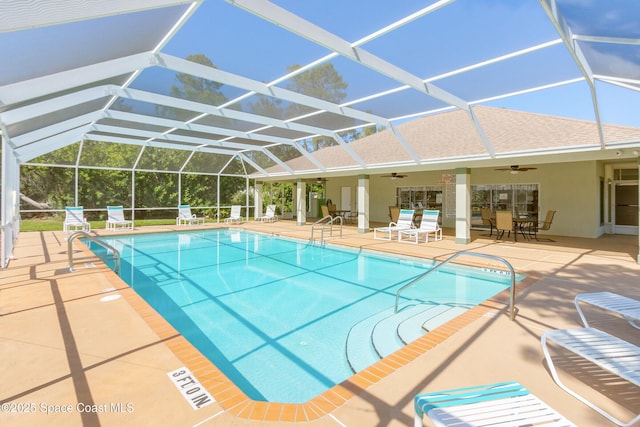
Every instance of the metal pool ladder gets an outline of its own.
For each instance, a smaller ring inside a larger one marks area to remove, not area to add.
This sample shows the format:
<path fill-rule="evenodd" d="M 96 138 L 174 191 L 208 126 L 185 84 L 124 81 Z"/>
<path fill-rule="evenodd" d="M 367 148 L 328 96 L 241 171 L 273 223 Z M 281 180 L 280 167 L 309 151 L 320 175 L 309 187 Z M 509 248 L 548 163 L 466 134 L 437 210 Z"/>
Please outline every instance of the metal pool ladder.
<path fill-rule="evenodd" d="M 67 248 L 69 267 L 70 272 L 74 271 L 73 267 L 74 263 L 72 244 L 74 239 L 78 237 L 82 237 L 92 241 L 110 251 L 112 255 L 111 257 L 114 261 L 114 270 L 117 275 L 119 273 L 120 265 L 120 252 L 112 246 L 92 235 L 84 231 L 76 231 L 68 237 Z M 98 260 L 103 261 L 110 258 L 108 257 L 86 257 L 79 260 Z"/>
<path fill-rule="evenodd" d="M 405 285 L 400 288 L 396 293 L 394 313 L 398 312 L 400 293 L 407 288 L 420 281 L 430 274 L 436 271 L 453 260 L 462 255 L 466 255 L 479 257 L 497 260 L 503 263 L 509 270 L 511 278 L 510 303 L 510 319 L 515 321 L 515 271 L 509 262 L 505 259 L 498 256 L 479 253 L 468 251 L 461 251 L 454 254 L 430 270 L 422 274 Z"/>
<path fill-rule="evenodd" d="M 331 215 L 327 215 L 313 223 L 312 228 L 310 240 L 309 242 L 312 244 L 314 243 L 314 232 L 316 225 L 322 225 L 321 229 L 320 244 L 324 244 L 324 231 L 326 226 L 329 225 L 329 232 L 331 237 L 333 230 L 333 223 L 339 219 L 340 231 L 340 238 L 342 238 L 342 230 L 343 220 L 342 216 L 331 217 Z"/>

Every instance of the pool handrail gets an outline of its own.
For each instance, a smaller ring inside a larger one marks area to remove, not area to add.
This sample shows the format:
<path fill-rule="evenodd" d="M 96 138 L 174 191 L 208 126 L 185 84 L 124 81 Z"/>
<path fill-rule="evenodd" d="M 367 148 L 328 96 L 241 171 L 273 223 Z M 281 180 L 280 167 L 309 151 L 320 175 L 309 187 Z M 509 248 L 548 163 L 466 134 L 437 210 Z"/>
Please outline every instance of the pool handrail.
<path fill-rule="evenodd" d="M 72 244 L 74 239 L 80 236 L 87 239 L 92 241 L 108 250 L 112 252 L 112 256 L 114 261 L 114 270 L 117 275 L 119 273 L 120 265 L 120 253 L 117 249 L 94 236 L 84 231 L 79 230 L 72 233 L 69 237 L 67 243 L 67 248 L 69 267 L 69 271 L 72 272 L 74 271 L 73 266 L 74 262 L 73 255 Z M 96 259 L 92 257 L 87 257 L 81 259 L 85 260 L 90 259 Z M 104 259 L 98 256 L 97 259 L 104 261 Z"/>
<path fill-rule="evenodd" d="M 420 281 L 430 274 L 462 255 L 476 256 L 500 261 L 509 269 L 511 277 L 510 304 L 510 319 L 515 321 L 515 271 L 509 262 L 505 259 L 498 256 L 468 251 L 459 251 L 431 269 L 422 274 L 400 288 L 396 293 L 394 313 L 398 312 L 400 293 L 407 288 Z"/>
<path fill-rule="evenodd" d="M 331 217 L 333 216 L 329 215 L 321 218 L 312 224 L 310 243 L 313 244 L 314 240 L 313 236 L 314 236 L 315 225 L 321 224 L 322 226 L 321 231 L 320 244 L 324 244 L 324 230 L 326 225 L 330 225 L 330 235 L 332 235 L 332 230 L 334 221 L 336 221 L 339 217 L 340 221 L 340 238 L 342 238 L 342 230 L 343 220 L 342 216 Z"/>

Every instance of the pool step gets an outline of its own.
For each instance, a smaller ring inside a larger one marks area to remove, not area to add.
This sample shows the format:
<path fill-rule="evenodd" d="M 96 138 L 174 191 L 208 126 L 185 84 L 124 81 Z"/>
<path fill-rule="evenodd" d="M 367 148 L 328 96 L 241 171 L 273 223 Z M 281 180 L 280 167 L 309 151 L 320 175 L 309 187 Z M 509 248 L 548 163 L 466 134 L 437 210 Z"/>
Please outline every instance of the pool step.
<path fill-rule="evenodd" d="M 353 326 L 349 332 L 346 342 L 346 357 L 351 368 L 354 373 L 366 368 L 380 359 L 376 352 L 371 339 L 372 330 L 379 321 L 394 315 L 394 308 L 391 307 L 362 320 Z"/>
<path fill-rule="evenodd" d="M 417 304 L 400 310 L 394 315 L 386 317 L 375 324 L 371 333 L 371 341 L 376 352 L 380 358 L 386 357 L 405 345 L 398 332 L 399 325 L 408 319 L 427 316 L 433 312 L 435 316 L 442 310 L 440 305 Z M 415 325 L 415 327 L 419 332 L 421 325 Z M 451 307 L 444 306 L 446 309 Z M 423 330 L 421 334 L 425 334 Z"/>
<path fill-rule="evenodd" d="M 403 343 L 407 344 L 419 338 L 426 333 L 445 323 L 463 313 L 469 309 L 469 307 L 463 307 L 444 305 L 440 305 L 432 310 L 417 315 L 403 321 L 399 324 L 397 329 L 398 335 Z"/>
<path fill-rule="evenodd" d="M 469 308 L 441 304 L 411 303 L 401 307 L 398 313 L 394 313 L 394 308 L 386 309 L 367 318 L 353 326 L 348 335 L 346 345 L 346 357 L 353 372 L 358 372 L 401 348 L 408 343 L 420 337 L 430 330 L 454 318 Z"/>

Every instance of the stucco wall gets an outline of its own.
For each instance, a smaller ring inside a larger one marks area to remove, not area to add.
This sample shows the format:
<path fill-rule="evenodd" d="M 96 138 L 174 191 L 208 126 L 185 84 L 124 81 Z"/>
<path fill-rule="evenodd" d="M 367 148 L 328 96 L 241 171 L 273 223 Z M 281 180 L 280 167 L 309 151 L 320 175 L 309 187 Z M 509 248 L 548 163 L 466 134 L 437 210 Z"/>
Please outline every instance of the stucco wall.
<path fill-rule="evenodd" d="M 539 213 L 541 222 L 548 210 L 557 210 L 550 233 L 561 235 L 592 238 L 598 236 L 600 231 L 598 210 L 599 198 L 599 181 L 598 168 L 595 161 L 578 162 L 537 165 L 537 169 L 512 175 L 508 172 L 497 172 L 492 169 L 472 169 L 472 184 L 539 184 Z"/>
<path fill-rule="evenodd" d="M 507 171 L 496 171 L 492 168 L 471 169 L 471 184 L 539 184 L 540 192 L 538 197 L 541 221 L 548 210 L 557 210 L 550 233 L 560 235 L 594 238 L 599 236 L 602 231 L 599 218 L 599 179 L 603 174 L 602 166 L 593 161 L 538 165 L 536 170 L 512 174 Z M 443 173 L 454 173 L 450 170 L 431 172 L 410 172 L 406 178 L 393 180 L 375 175 L 370 175 L 370 222 L 389 222 L 388 206 L 395 204 L 396 188 L 400 186 L 422 186 L 439 184 Z M 327 180 L 327 196 L 341 209 L 349 209 L 340 205 L 341 187 L 348 186 L 352 188 L 352 208 L 355 208 L 357 181 L 357 177 L 341 177 Z M 447 217 L 443 211 L 443 222 L 445 227 L 454 227 L 454 218 Z M 452 203 L 452 198 L 445 195 L 445 200 Z"/>

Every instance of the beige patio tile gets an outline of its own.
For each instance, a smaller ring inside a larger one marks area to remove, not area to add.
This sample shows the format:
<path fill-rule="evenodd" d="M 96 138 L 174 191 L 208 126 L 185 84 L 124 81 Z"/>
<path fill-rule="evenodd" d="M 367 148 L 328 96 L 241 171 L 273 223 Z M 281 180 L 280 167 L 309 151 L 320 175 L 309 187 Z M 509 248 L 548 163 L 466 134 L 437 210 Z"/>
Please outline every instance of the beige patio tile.
<path fill-rule="evenodd" d="M 462 249 L 498 255 L 510 260 L 517 272 L 528 276 L 518 287 L 516 321 L 509 321 L 507 292 L 462 315 L 323 394 L 303 404 L 252 402 L 113 273 L 98 265 L 89 267 L 82 265 L 73 273 L 66 271 L 66 235 L 59 233 L 21 233 L 16 249 L 17 258 L 0 275 L 0 364 L 4 385 L 0 392 L 2 402 L 31 402 L 59 405 L 74 404 L 73 412 L 47 415 L 39 411 L 30 415 L 0 413 L 0 424 L 13 426 L 48 425 L 163 425 L 248 426 L 280 425 L 321 426 L 407 426 L 413 420 L 413 396 L 420 392 L 506 380 L 517 380 L 579 425 L 608 425 L 600 416 L 559 389 L 546 371 L 539 342 L 540 335 L 547 329 L 579 325 L 573 302 L 575 293 L 606 289 L 640 298 L 638 287 L 637 241 L 628 236 L 606 236 L 600 239 L 581 239 L 554 237 L 555 242 L 518 241 L 509 245 L 476 235 L 470 245 L 457 245 L 448 229 L 443 241 L 416 245 L 372 240 L 372 234 L 361 234 L 353 227 L 345 227 L 343 239 L 332 239 L 331 244 L 375 249 L 388 253 L 418 256 L 428 261 L 441 260 Z M 185 365 L 218 401 L 195 411 L 169 379 L 166 373 Z M 245 223 L 242 228 L 308 239 L 310 229 L 286 220 L 271 224 Z M 588 313 L 600 327 L 614 330 L 631 340 L 636 338 L 625 323 L 590 309 Z M 82 403 L 126 408 L 124 412 L 79 413 L 75 405 Z M 623 416 L 638 409 L 636 401 L 607 404 Z M 175 226 L 138 229 L 134 233 L 175 230 Z M 120 295 L 117 299 L 102 298 Z"/>

